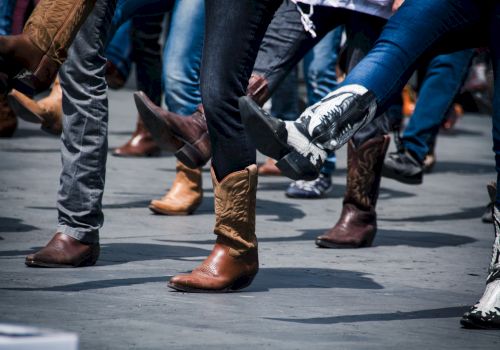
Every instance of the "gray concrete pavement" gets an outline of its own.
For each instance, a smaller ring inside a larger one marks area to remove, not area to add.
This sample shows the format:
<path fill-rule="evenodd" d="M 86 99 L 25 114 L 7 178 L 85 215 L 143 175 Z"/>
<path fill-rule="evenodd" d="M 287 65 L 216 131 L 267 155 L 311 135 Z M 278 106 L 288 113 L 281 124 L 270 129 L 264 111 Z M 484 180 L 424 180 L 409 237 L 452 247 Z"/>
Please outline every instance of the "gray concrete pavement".
<path fill-rule="evenodd" d="M 44 134 L 32 125 L 22 123 L 14 138 L 0 141 L 0 321 L 44 326 L 79 333 L 81 349 L 193 349 L 197 348 L 284 349 L 500 349 L 500 332 L 463 330 L 458 324 L 460 316 L 482 294 L 492 239 L 492 227 L 479 221 L 487 200 L 485 184 L 494 178 L 489 118 L 470 115 L 460 121 L 455 134 L 440 137 L 437 147 L 437 163 L 434 173 L 426 176 L 422 186 L 406 186 L 384 178 L 379 205 L 379 231 L 373 248 L 354 250 L 328 250 L 315 248 L 314 238 L 335 223 L 339 215 L 345 183 L 345 149 L 339 152 L 339 169 L 334 177 L 335 189 L 328 198 L 320 200 L 289 200 L 282 194 L 289 181 L 284 178 L 261 178 L 259 183 L 257 228 L 260 245 L 261 270 L 253 284 L 243 292 L 221 295 L 186 294 L 169 291 L 165 283 L 173 274 L 191 269 L 208 254 L 213 242 L 213 195 L 208 169 L 204 172 L 205 200 L 196 215 L 184 217 L 153 216 L 147 209 L 148 201 L 162 195 L 175 175 L 175 159 L 168 154 L 160 158 L 138 159 L 108 158 L 107 188 L 104 199 L 105 225 L 101 233 L 102 255 L 96 267 L 58 270 L 26 268 L 23 263 L 25 255 L 44 245 L 53 234 L 56 223 L 55 203 L 60 163 L 58 139 Z M 125 142 L 134 125 L 134 107 L 129 91 L 111 92 L 110 148 Z"/>

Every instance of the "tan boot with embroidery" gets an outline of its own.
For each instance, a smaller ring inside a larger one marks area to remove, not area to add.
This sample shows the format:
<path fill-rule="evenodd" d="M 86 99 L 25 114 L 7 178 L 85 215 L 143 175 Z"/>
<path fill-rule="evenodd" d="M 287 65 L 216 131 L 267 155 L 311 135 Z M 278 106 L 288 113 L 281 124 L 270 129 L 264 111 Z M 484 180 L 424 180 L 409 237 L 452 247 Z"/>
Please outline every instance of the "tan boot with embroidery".
<path fill-rule="evenodd" d="M 212 177 L 214 186 L 215 208 L 216 221 L 214 231 L 218 237 L 211 253 L 200 266 L 188 274 L 174 276 L 169 282 L 168 286 L 179 291 L 190 292 L 227 292 L 241 289 L 250 285 L 258 271 L 258 262 L 257 241 L 255 233 L 255 218 L 257 175 L 257 165 L 251 165 L 243 170 L 229 174 L 219 183 L 212 169 Z"/>

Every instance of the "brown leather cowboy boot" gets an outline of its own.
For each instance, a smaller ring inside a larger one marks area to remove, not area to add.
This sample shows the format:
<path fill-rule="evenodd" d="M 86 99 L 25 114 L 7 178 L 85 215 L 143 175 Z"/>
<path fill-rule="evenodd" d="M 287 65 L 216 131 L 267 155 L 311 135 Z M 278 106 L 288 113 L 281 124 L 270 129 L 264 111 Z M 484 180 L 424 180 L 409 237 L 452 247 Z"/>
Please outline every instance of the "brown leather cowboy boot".
<path fill-rule="evenodd" d="M 190 116 L 181 116 L 177 114 L 163 110 L 161 107 L 157 106 L 142 92 L 138 92 L 134 94 L 135 102 L 138 110 L 156 142 L 163 148 L 170 147 L 177 147 L 176 157 L 187 166 L 193 168 L 199 168 L 206 164 L 211 157 L 211 146 L 203 108 L 200 104 L 197 110 Z M 268 87 L 268 82 L 264 77 L 253 74 L 250 79 L 247 91 L 247 95 L 252 97 L 255 101 L 261 105 L 270 97 Z"/>
<path fill-rule="evenodd" d="M 160 155 L 161 151 L 160 147 L 156 143 L 150 133 L 146 128 L 142 119 L 139 115 L 137 119 L 136 129 L 133 133 L 130 139 L 123 145 L 115 149 L 111 154 L 115 156 L 126 157 L 155 157 Z"/>
<path fill-rule="evenodd" d="M 176 177 L 170 189 L 161 199 L 151 201 L 149 208 L 153 213 L 168 215 L 188 215 L 194 212 L 202 202 L 203 195 L 202 184 L 202 178 L 201 169 L 192 169 L 186 166 L 181 162 L 177 160 L 176 173 Z"/>
<path fill-rule="evenodd" d="M 383 135 L 372 138 L 356 148 L 351 140 L 348 145 L 348 164 L 347 187 L 344 198 L 341 216 L 334 227 L 316 239 L 316 243 L 319 247 L 328 248 L 358 248 L 371 246 L 377 230 L 376 212 L 375 207 L 378 198 L 383 161 L 391 138 L 387 135 Z"/>
<path fill-rule="evenodd" d="M 51 267 L 55 268 L 68 267 L 77 267 L 90 266 L 95 264 L 98 258 L 100 251 L 100 247 L 98 243 L 88 244 L 81 242 L 69 236 L 62 233 L 56 233 L 46 246 L 37 252 L 26 257 L 25 264 L 30 267 Z"/>
<path fill-rule="evenodd" d="M 41 124 L 41 129 L 49 133 L 56 135 L 60 135 L 62 131 L 62 90 L 59 83 L 59 79 L 56 79 L 54 83 L 50 94 L 46 97 L 38 101 L 32 99 L 20 92 L 16 90 L 11 91 L 7 97 L 10 105 L 18 117 L 29 122 L 34 123 Z"/>
<path fill-rule="evenodd" d="M 175 156 L 183 163 L 187 166 L 194 169 L 202 167 L 211 157 L 211 147 L 206 123 L 203 109 L 201 105 L 198 108 L 191 116 L 182 116 L 165 110 L 153 103 L 142 91 L 134 93 L 134 97 L 137 108 L 142 117 L 146 127 L 160 147 L 166 149 L 176 149 Z"/>
<path fill-rule="evenodd" d="M 16 116 L 8 104 L 5 96 L 0 94 L 0 137 L 5 138 L 12 137 L 17 128 L 17 118 Z"/>
<path fill-rule="evenodd" d="M 216 220 L 214 232 L 218 237 L 211 253 L 200 266 L 188 274 L 175 276 L 170 279 L 168 286 L 179 291 L 192 292 L 227 292 L 241 289 L 250 285 L 258 271 L 258 263 L 257 240 L 255 234 L 255 209 L 256 203 L 257 169 L 256 165 L 251 165 L 243 170 L 232 173 L 219 182 L 216 178 L 212 168 L 212 176 L 214 187 L 215 208 Z"/>
<path fill-rule="evenodd" d="M 67 57 L 67 51 L 74 39 L 79 29 L 94 7 L 95 0 L 41 0 L 35 8 L 27 22 L 21 35 L 0 37 L 0 90 L 5 93 L 11 86 L 29 96 L 46 89 L 51 85 L 55 78 L 58 70 Z"/>

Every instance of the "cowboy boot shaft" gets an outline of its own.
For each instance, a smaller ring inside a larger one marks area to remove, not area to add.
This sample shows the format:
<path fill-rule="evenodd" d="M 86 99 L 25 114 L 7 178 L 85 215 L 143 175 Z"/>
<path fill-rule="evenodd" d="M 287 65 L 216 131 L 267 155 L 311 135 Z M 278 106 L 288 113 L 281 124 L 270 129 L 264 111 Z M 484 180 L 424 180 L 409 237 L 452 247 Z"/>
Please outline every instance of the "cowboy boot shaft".
<path fill-rule="evenodd" d="M 387 135 L 381 135 L 368 140 L 357 148 L 351 140 L 348 144 L 348 171 L 346 192 L 344 198 L 344 203 L 351 203 L 364 210 L 374 209 L 378 198 L 383 162 L 389 145 L 390 137 Z"/>
<path fill-rule="evenodd" d="M 41 0 L 32 13 L 25 25 L 23 33 L 29 37 L 33 44 L 39 48 L 43 53 L 56 63 L 60 65 L 64 62 L 67 56 L 67 51 L 81 26 L 94 7 L 96 0 Z"/>
<path fill-rule="evenodd" d="M 214 187 L 214 201 L 216 220 L 214 231 L 215 234 L 226 238 L 231 244 L 232 251 L 235 255 L 242 254 L 251 249 L 256 249 L 257 245 L 257 240 L 255 234 L 255 219 L 257 176 L 257 170 L 255 164 L 241 171 L 235 172 L 227 176 L 220 182 L 217 180 L 212 168 L 212 176 Z"/>

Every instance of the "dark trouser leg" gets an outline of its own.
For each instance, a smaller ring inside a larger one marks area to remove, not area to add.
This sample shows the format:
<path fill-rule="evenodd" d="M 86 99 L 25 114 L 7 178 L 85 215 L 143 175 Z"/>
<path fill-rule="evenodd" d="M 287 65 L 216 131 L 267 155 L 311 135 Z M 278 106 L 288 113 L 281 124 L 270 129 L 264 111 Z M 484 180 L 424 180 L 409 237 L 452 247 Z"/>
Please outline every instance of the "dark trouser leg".
<path fill-rule="evenodd" d="M 246 89 L 258 51 L 260 44 L 273 15 L 281 1 L 275 0 L 242 0 L 238 1 L 228 0 L 206 0 L 206 25 L 201 74 L 201 91 L 212 147 L 212 163 L 217 178 L 221 179 L 233 172 L 243 169 L 256 161 L 255 150 L 247 138 L 242 124 L 238 106 L 238 98 L 245 95 Z"/>

